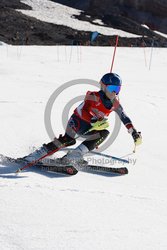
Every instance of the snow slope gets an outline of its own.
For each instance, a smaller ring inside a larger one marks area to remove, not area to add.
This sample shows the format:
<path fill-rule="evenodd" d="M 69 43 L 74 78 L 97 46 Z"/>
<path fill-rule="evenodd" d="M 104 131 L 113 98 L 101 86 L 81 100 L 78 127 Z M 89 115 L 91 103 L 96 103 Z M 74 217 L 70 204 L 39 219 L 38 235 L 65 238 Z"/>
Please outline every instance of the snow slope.
<path fill-rule="evenodd" d="M 102 20 L 95 20 L 95 24 L 91 24 L 91 23 L 84 21 L 78 20 L 73 16 L 76 15 L 80 15 L 81 11 L 70 7 L 66 6 L 47 0 L 21 0 L 21 2 L 26 4 L 32 7 L 32 10 L 17 10 L 28 16 L 34 17 L 42 21 L 43 21 L 60 25 L 62 25 L 73 28 L 74 29 L 88 31 L 92 31 L 90 32 L 96 31 L 104 35 L 117 35 L 125 37 L 140 37 L 137 35 L 133 34 L 119 30 L 107 27 L 97 25 L 96 23 L 101 24 L 98 22 Z"/>
<path fill-rule="evenodd" d="M 38 249 L 79 250 L 110 250 L 163 250 L 167 249 L 167 241 L 166 237 L 167 223 L 166 149 L 165 145 L 167 121 L 166 116 L 167 97 L 166 99 L 167 84 L 166 79 L 167 49 L 153 49 L 152 60 L 150 65 L 151 49 L 131 48 L 118 48 L 114 67 L 114 71 L 121 75 L 124 83 L 120 97 L 122 105 L 138 130 L 142 131 L 143 143 L 138 149 L 136 154 L 132 154 L 133 142 L 123 125 L 116 140 L 105 152 L 117 156 L 124 156 L 132 162 L 128 165 L 129 175 L 122 177 L 115 177 L 79 172 L 76 176 L 68 177 L 36 171 L 33 167 L 17 176 L 14 173 L 16 166 L 8 165 L 9 166 L 0 165 L 0 244 L 2 250 Z M 37 147 L 50 140 L 44 125 L 44 113 L 47 101 L 53 92 L 67 81 L 80 78 L 86 78 L 98 81 L 103 74 L 109 71 L 110 67 L 113 48 L 83 47 L 39 47 L 33 46 L 23 47 L 2 45 L 0 49 L 0 84 L 1 88 L 0 97 L 0 153 L 14 157 L 20 157 L 29 153 L 33 147 Z M 85 94 L 88 89 L 97 89 L 92 86 L 78 84 L 63 91 L 54 104 L 52 115 L 52 123 L 55 134 L 64 133 L 61 119 L 63 108 L 74 97 Z M 111 132 L 114 122 L 114 115 L 111 115 Z M 116 167 L 121 165 L 117 163 Z"/>

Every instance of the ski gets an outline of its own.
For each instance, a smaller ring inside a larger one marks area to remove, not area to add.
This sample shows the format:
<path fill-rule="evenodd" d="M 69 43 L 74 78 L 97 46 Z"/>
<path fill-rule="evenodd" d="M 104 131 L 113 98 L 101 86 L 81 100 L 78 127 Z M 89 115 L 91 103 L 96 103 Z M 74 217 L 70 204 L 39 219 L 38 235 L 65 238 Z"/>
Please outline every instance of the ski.
<path fill-rule="evenodd" d="M 60 173 L 64 174 L 73 175 L 77 174 L 78 171 L 72 166 L 66 166 L 58 165 L 60 166 L 55 166 L 55 163 L 56 159 L 52 159 L 48 158 L 49 159 L 43 159 L 43 161 L 39 162 L 38 161 L 36 165 L 33 166 L 39 168 L 43 170 L 48 171 Z M 21 159 L 17 159 L 0 154 L 0 164 L 4 165 L 9 164 L 13 164 L 13 163 L 21 166 L 27 164 Z M 49 161 L 49 164 L 45 164 L 48 163 Z M 42 162 L 44 161 L 45 163 Z"/>
<path fill-rule="evenodd" d="M 78 170 L 72 166 L 66 166 L 58 165 L 60 166 L 47 165 L 38 163 L 38 164 L 33 167 L 35 167 L 43 171 L 52 172 L 60 173 L 61 174 L 72 175 L 76 175 L 78 172 Z"/>
<path fill-rule="evenodd" d="M 93 165 L 89 165 L 85 167 L 81 170 L 85 170 L 88 171 L 86 170 L 101 172 L 111 173 L 116 174 L 123 175 L 128 174 L 128 169 L 125 167 L 116 168 L 112 167 L 99 166 Z"/>
<path fill-rule="evenodd" d="M 101 166 L 91 165 L 77 167 L 77 169 L 72 166 L 68 166 L 56 165 L 44 163 L 38 163 L 38 164 L 34 166 L 42 170 L 47 171 L 61 173 L 70 175 L 74 175 L 78 173 L 78 171 L 89 172 L 99 172 L 110 173 L 114 174 L 123 175 L 128 174 L 128 169 L 125 167 L 116 168 L 110 167 Z"/>
<path fill-rule="evenodd" d="M 56 161 L 56 159 L 52 159 L 48 158 L 38 162 L 33 166 L 35 167 L 45 171 L 54 172 L 70 175 L 74 175 L 78 173 L 78 171 L 98 172 L 110 173 L 122 175 L 128 174 L 128 170 L 126 167 L 122 167 L 118 168 L 101 166 L 93 165 L 89 164 L 84 166 L 78 167 L 77 169 L 72 166 L 67 166 L 59 165 Z M 22 160 L 18 159 L 16 159 L 6 156 L 0 154 L 0 163 L 3 165 L 7 163 L 14 163 L 20 165 L 20 164 L 23 165 L 25 164 Z"/>

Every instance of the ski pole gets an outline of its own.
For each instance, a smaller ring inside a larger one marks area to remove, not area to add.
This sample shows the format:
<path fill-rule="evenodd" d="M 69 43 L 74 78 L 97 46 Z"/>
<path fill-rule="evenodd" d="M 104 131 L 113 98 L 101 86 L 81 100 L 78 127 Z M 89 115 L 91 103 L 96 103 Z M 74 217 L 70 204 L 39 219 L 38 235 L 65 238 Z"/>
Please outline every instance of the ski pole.
<path fill-rule="evenodd" d="M 136 147 L 142 143 L 142 138 L 138 138 L 135 142 L 134 145 L 135 143 L 133 153 L 137 152 L 136 151 Z M 139 133 L 140 133 L 140 132 L 139 131 Z"/>
<path fill-rule="evenodd" d="M 100 152 L 96 152 L 95 151 L 91 152 L 88 153 L 90 153 L 98 155 L 103 156 L 107 158 L 112 159 L 116 161 L 124 162 L 125 163 L 129 163 L 129 161 L 125 159 L 120 158 L 113 156 L 108 155 Z"/>
<path fill-rule="evenodd" d="M 17 173 L 21 172 L 21 171 L 26 169 L 36 164 L 36 163 L 40 161 L 46 157 L 51 155 L 58 151 L 62 148 L 66 146 L 64 145 L 61 146 L 53 151 L 52 151 L 47 154 L 43 156 L 38 159 L 28 163 L 24 166 L 22 168 L 18 168 L 16 172 Z"/>
<path fill-rule="evenodd" d="M 133 153 L 137 152 L 136 151 L 136 143 L 134 146 Z"/>
<path fill-rule="evenodd" d="M 36 163 L 40 161 L 46 157 L 47 157 L 55 153 L 61 149 L 67 146 L 68 146 L 67 143 L 63 143 L 65 144 L 60 145 L 60 147 L 59 147 L 43 156 L 38 159 L 28 163 L 24 166 L 22 168 L 18 168 L 16 171 L 16 173 L 18 173 L 30 167 L 35 165 Z M 86 135 L 88 132 L 92 131 L 92 128 L 91 128 L 82 135 Z M 78 139 L 81 135 L 79 135 L 74 139 Z M 71 139 L 71 142 L 68 143 L 71 143 L 72 141 Z"/>
<path fill-rule="evenodd" d="M 129 163 L 129 161 L 125 159 L 122 158 L 126 156 L 124 156 L 119 158 L 120 157 L 117 157 L 106 154 L 99 152 L 94 151 L 90 151 L 86 154 L 92 154 L 93 156 L 93 154 L 105 157 L 111 159 L 126 163 Z M 68 151 L 68 150 L 66 147 L 65 149 L 61 149 L 60 151 Z M 75 150 L 75 148 L 70 148 L 70 150 Z"/>

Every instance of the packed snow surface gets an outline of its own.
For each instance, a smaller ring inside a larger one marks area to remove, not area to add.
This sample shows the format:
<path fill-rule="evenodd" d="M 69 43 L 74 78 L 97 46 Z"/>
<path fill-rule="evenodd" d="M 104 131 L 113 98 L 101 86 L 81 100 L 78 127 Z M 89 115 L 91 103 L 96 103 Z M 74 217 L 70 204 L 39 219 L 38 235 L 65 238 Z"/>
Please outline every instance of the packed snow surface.
<path fill-rule="evenodd" d="M 166 157 L 166 136 L 167 120 L 166 116 L 167 98 L 167 82 L 166 77 L 167 49 L 137 48 L 118 48 L 116 55 L 113 71 L 119 73 L 123 80 L 123 84 L 120 96 L 120 101 L 138 131 L 142 132 L 143 144 L 137 148 L 136 154 L 132 153 L 134 145 L 131 136 L 123 125 L 115 141 L 106 149 L 105 153 L 131 160 L 127 166 L 130 174 L 120 177 L 114 177 L 110 175 L 92 174 L 85 172 L 79 172 L 76 176 L 70 177 L 37 171 L 34 167 L 17 175 L 13 172 L 18 168 L 11 164 L 6 165 L 0 164 L 0 245 L 2 250 L 41 249 L 50 250 L 54 249 L 63 250 L 110 250 L 167 250 L 167 191 L 166 178 L 167 174 Z M 31 152 L 34 147 L 38 147 L 51 140 L 45 128 L 44 121 L 44 113 L 48 100 L 55 90 L 66 82 L 77 79 L 90 79 L 99 81 L 102 75 L 109 72 L 113 51 L 113 47 L 58 47 L 14 46 L 2 45 L 0 49 L 0 84 L 1 88 L 0 95 L 0 154 L 16 157 L 21 157 Z M 82 80 L 78 80 L 78 84 L 64 89 L 54 103 L 51 116 L 51 121 L 54 132 L 57 136 L 64 131 L 61 118 L 65 106 L 76 97 L 83 95 L 89 90 L 98 90 L 98 86 L 82 85 Z M 110 114 L 110 130 L 112 134 L 115 119 L 115 114 Z M 98 157 L 89 157 L 90 163 L 95 163 L 106 159 Z M 78 103 L 73 103 L 69 114 Z M 121 163 L 115 163 L 114 167 L 121 167 Z M 63 154 L 57 153 L 55 157 Z"/>

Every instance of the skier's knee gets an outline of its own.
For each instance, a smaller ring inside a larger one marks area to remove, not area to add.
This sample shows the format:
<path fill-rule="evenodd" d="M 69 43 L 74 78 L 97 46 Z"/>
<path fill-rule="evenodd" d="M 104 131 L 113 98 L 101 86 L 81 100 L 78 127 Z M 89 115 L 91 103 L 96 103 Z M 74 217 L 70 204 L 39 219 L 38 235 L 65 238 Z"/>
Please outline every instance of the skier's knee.
<path fill-rule="evenodd" d="M 51 142 L 47 144 L 44 144 L 45 146 L 48 150 L 48 151 L 52 151 L 57 149 L 63 146 L 64 147 L 70 146 L 75 144 L 76 142 L 76 140 L 68 135 L 68 134 L 63 135 L 65 136 L 60 135 L 59 138 L 53 138 L 55 139 Z"/>
<path fill-rule="evenodd" d="M 109 134 L 109 131 L 105 129 L 106 130 L 102 130 L 101 129 L 100 134 L 104 141 L 106 139 Z"/>
<path fill-rule="evenodd" d="M 89 150 L 90 151 L 96 148 L 106 139 L 109 134 L 109 131 L 107 130 L 100 130 L 102 131 L 98 131 L 98 133 L 96 133 L 98 137 L 94 139 L 89 138 L 91 139 L 88 140 L 88 139 L 83 142 L 83 143 Z M 95 135 L 96 134 L 92 135 L 95 136 Z"/>

